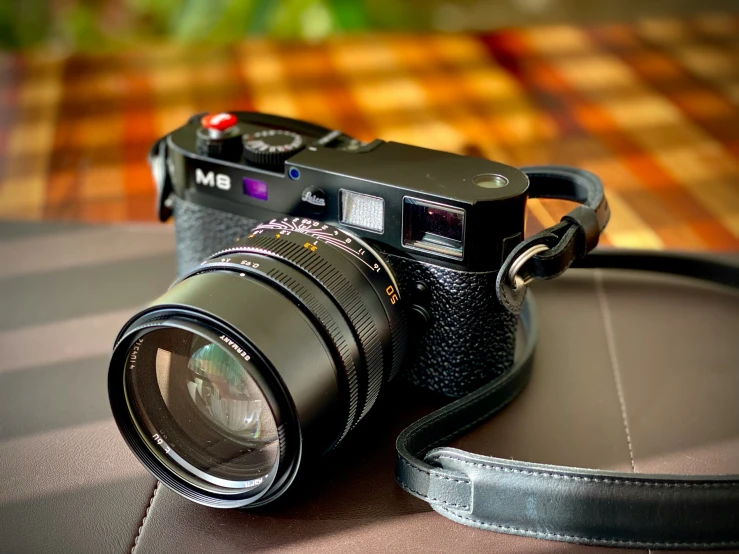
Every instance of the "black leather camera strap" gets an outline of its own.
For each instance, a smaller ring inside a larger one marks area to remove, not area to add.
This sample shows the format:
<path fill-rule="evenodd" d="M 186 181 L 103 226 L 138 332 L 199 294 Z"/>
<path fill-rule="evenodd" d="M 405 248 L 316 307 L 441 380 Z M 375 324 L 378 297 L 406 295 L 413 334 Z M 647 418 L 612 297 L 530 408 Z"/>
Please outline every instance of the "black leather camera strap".
<path fill-rule="evenodd" d="M 633 474 L 530 463 L 475 454 L 443 446 L 499 411 L 521 391 L 530 376 L 537 337 L 533 300 L 521 284 L 533 278 L 551 278 L 579 259 L 578 266 L 657 271 L 695 278 L 739 288 L 739 267 L 700 257 L 668 253 L 648 253 L 632 251 L 596 252 L 586 256 L 609 217 L 602 194 L 589 194 L 601 184 L 589 173 L 561 168 L 529 168 L 532 196 L 562 197 L 584 203 L 586 208 L 553 228 L 533 236 L 512 252 L 500 274 L 498 292 L 507 307 L 519 313 L 526 335 L 522 355 L 509 371 L 485 386 L 412 424 L 397 437 L 397 481 L 403 489 L 429 502 L 437 512 L 457 522 L 477 528 L 544 539 L 619 547 L 669 549 L 739 548 L 739 475 L 663 475 Z M 541 243 L 550 249 L 541 248 L 513 273 L 525 275 L 517 287 L 509 272 L 516 259 Z"/>

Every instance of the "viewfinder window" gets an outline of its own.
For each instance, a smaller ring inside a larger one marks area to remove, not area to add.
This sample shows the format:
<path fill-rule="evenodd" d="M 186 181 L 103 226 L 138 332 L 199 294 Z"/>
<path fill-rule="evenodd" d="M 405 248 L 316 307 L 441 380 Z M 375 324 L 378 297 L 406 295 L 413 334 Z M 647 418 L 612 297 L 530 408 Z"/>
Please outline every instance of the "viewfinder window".
<path fill-rule="evenodd" d="M 403 245 L 410 248 L 424 250 L 438 254 L 463 259 L 465 213 L 463 209 L 413 198 L 405 197 L 403 203 Z"/>

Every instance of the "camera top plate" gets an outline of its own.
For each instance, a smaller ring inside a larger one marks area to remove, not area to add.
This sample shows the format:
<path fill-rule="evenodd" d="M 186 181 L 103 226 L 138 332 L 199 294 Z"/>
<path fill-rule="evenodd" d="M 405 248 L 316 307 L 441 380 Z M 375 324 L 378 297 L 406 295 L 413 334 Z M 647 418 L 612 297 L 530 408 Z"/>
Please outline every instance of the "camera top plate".
<path fill-rule="evenodd" d="M 167 172 L 175 195 L 197 204 L 259 220 L 268 220 L 285 216 L 306 217 L 349 228 L 359 236 L 378 243 L 386 251 L 465 271 L 496 270 L 505 256 L 523 237 L 528 178 L 518 169 L 497 162 L 382 140 L 363 143 L 336 130 L 289 118 L 246 112 L 211 116 L 194 115 L 189 122 L 166 137 Z M 206 122 L 214 121 L 215 129 Z"/>

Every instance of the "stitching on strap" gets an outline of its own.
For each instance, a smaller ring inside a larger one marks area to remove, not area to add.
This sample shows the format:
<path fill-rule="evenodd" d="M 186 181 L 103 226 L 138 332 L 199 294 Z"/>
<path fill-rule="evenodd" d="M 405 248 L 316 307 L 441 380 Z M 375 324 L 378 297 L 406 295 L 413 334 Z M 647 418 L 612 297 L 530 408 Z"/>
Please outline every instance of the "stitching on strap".
<path fill-rule="evenodd" d="M 603 275 L 600 269 L 596 268 L 594 275 L 595 287 L 605 331 L 607 347 L 614 380 L 620 407 L 621 414 L 626 436 L 627 444 L 631 462 L 632 472 L 636 473 L 634 456 L 631 436 L 629 428 L 626 408 L 618 360 L 615 347 L 615 341 L 611 316 L 603 284 Z"/>
<path fill-rule="evenodd" d="M 399 485 L 406 490 L 415 494 L 425 499 L 444 504 L 460 509 L 469 510 L 469 505 L 453 503 L 445 500 L 432 497 L 412 488 L 405 483 L 398 481 Z M 414 466 L 402 458 L 398 459 L 413 470 L 429 476 L 431 478 L 435 478 L 452 481 L 463 484 L 469 485 L 468 481 L 463 480 L 436 474 L 434 474 L 421 468 Z"/>
<path fill-rule="evenodd" d="M 451 506 L 457 508 L 465 510 L 469 510 L 469 505 L 461 505 L 454 503 L 448 502 L 442 499 L 438 499 L 424 494 L 412 488 L 406 484 L 398 482 L 399 486 L 405 490 L 416 495 L 426 500 L 432 501 Z"/>
<path fill-rule="evenodd" d="M 439 455 L 438 459 L 446 459 L 472 466 L 480 467 L 506 473 L 512 473 L 556 479 L 613 484 L 619 485 L 664 488 L 732 488 L 739 487 L 739 482 L 735 481 L 723 483 L 671 483 L 643 480 L 632 480 L 620 478 L 606 478 L 588 477 L 536 471 L 528 470 L 523 470 L 490 464 L 472 462 L 450 455 Z"/>
<path fill-rule="evenodd" d="M 138 529 L 137 533 L 134 538 L 133 544 L 130 551 L 131 554 L 134 554 L 138 544 L 138 542 L 147 519 L 155 497 L 157 495 L 161 482 L 157 481 L 142 519 L 142 522 Z"/>
<path fill-rule="evenodd" d="M 582 536 L 543 532 L 527 529 L 491 523 L 459 515 L 440 506 L 439 509 L 449 514 L 449 518 L 453 520 L 457 519 L 469 521 L 479 525 L 492 528 L 500 531 L 518 534 L 537 538 L 567 540 L 583 542 L 587 544 L 618 544 L 623 546 L 644 547 L 650 546 L 671 547 L 699 547 L 703 548 L 717 546 L 736 546 L 739 541 L 694 542 L 665 542 L 629 541 L 612 538 L 595 538 Z"/>
<path fill-rule="evenodd" d="M 402 463 L 403 463 L 413 470 L 427 475 L 431 478 L 447 480 L 452 481 L 463 484 L 470 484 L 470 481 L 462 479 L 458 479 L 430 472 L 421 468 L 415 466 L 411 464 L 403 458 L 399 458 Z"/>

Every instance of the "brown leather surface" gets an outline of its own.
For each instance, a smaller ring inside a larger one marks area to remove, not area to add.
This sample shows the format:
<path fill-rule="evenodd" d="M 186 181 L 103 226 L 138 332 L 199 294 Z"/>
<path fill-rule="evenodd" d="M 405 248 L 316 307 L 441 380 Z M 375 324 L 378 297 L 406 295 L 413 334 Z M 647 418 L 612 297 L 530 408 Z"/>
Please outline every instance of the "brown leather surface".
<path fill-rule="evenodd" d="M 166 288 L 175 267 L 171 255 L 146 256 L 161 235 L 123 230 L 128 240 L 141 242 L 141 259 L 127 259 L 115 285 L 126 292 L 97 301 L 102 292 L 111 290 L 111 259 L 100 265 L 73 251 L 82 231 L 74 230 L 39 267 L 27 262 L 25 274 L 0 275 L 0 304 L 22 310 L 24 297 L 32 307 L 50 305 L 48 310 L 5 313 L 0 335 L 0 552 L 128 552 L 136 544 L 135 553 L 356 552 L 593 552 L 607 549 L 521 538 L 473 529 L 450 522 L 399 488 L 394 481 L 394 439 L 404 426 L 436 406 L 439 400 L 402 385 L 395 386 L 341 448 L 310 469 L 299 484 L 279 504 L 257 511 L 223 511 L 189 503 L 161 485 L 151 501 L 155 484 L 122 443 L 109 415 L 106 394 L 107 351 L 126 314 L 136 310 L 130 299 L 148 300 L 151 288 Z M 722 288 L 699 285 L 688 280 L 623 273 L 579 270 L 535 287 L 540 316 L 541 336 L 532 382 L 522 395 L 496 417 L 456 442 L 456 446 L 487 454 L 541 462 L 623 470 L 702 473 L 739 472 L 739 409 L 735 398 L 739 385 L 739 295 Z M 84 306 L 53 307 L 71 298 L 86 298 Z M 69 266 L 54 271 L 53 255 L 65 259 Z M 623 401 L 633 457 L 629 448 L 620 397 Z"/>

